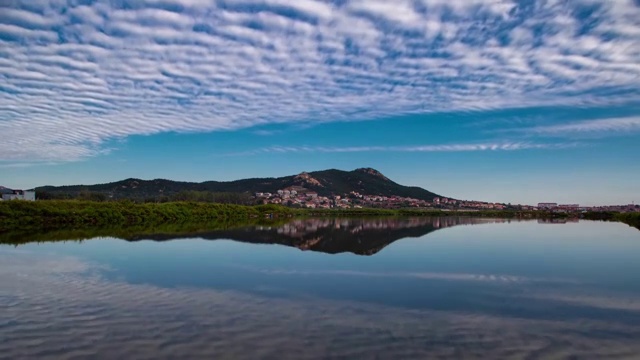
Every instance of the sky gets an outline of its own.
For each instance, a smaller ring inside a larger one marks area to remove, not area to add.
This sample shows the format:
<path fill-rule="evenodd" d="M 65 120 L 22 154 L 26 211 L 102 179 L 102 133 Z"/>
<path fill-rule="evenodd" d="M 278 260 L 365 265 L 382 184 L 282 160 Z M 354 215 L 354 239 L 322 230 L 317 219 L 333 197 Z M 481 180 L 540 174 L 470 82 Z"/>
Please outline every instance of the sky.
<path fill-rule="evenodd" d="M 109 0 L 2 0 L 0 6 L 0 185 L 18 189 L 49 185 L 105 183 L 130 178 L 201 181 L 290 175 L 313 170 L 373 167 L 400 184 L 420 186 L 439 194 L 460 199 L 532 204 L 540 202 L 580 203 L 584 205 L 640 203 L 640 0 Z"/>

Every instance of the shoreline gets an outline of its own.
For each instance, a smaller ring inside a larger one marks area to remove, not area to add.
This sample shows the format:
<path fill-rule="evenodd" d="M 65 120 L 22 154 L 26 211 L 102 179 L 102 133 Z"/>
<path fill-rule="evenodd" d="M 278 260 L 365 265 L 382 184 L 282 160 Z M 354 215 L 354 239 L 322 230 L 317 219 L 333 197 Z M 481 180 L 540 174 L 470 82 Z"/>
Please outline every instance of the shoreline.
<path fill-rule="evenodd" d="M 214 203 L 184 202 L 152 203 L 136 203 L 129 201 L 97 202 L 72 200 L 49 200 L 30 202 L 17 200 L 0 202 L 0 232 L 19 230 L 50 230 L 74 228 L 86 228 L 114 226 L 158 225 L 188 223 L 218 223 L 301 217 L 358 217 L 381 216 L 416 217 L 424 216 L 439 217 L 458 216 L 524 219 L 564 219 L 573 218 L 621 222 L 640 230 L 640 213 L 623 213 L 601 212 L 579 213 L 557 213 L 540 211 L 492 210 L 453 210 L 411 209 L 386 209 L 370 208 L 348 209 L 298 209 L 275 205 L 256 205 L 252 206 Z"/>

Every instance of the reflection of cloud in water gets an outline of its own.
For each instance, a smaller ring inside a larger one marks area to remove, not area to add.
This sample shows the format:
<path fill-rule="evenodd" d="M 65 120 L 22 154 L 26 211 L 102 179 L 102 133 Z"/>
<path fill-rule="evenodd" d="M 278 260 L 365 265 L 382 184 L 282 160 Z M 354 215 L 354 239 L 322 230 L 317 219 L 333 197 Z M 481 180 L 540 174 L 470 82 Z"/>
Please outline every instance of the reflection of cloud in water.
<path fill-rule="evenodd" d="M 375 277 L 404 278 L 412 278 L 434 280 L 467 281 L 493 282 L 496 283 L 517 283 L 532 282 L 555 283 L 575 283 L 575 281 L 566 279 L 538 278 L 499 274 L 477 274 L 455 273 L 419 272 L 371 272 L 344 270 L 315 270 L 311 271 L 299 270 L 283 270 L 273 269 L 275 270 L 258 269 L 243 267 L 243 269 L 258 271 L 265 274 L 283 275 L 337 275 L 352 276 Z"/>
<path fill-rule="evenodd" d="M 602 309 L 623 310 L 633 311 L 640 314 L 640 299 L 634 298 L 615 296 L 599 296 L 591 294 L 568 294 L 549 292 L 543 292 L 545 293 L 527 294 L 527 299 L 533 299 L 554 301 L 577 306 L 585 306 Z M 640 354 L 638 356 L 640 359 Z"/>
<path fill-rule="evenodd" d="M 93 266 L 73 258 L 27 255 L 8 251 L 0 254 L 0 339 L 0 358 L 12 359 L 41 357 L 60 359 L 81 358 L 219 358 L 242 359 L 394 358 L 566 358 L 572 356 L 586 359 L 631 358 L 640 354 L 640 325 L 610 323 L 583 319 L 575 321 L 547 321 L 405 309 L 346 301 L 308 299 L 304 301 L 261 297 L 234 292 L 205 289 L 167 288 L 108 281 L 100 276 Z"/>

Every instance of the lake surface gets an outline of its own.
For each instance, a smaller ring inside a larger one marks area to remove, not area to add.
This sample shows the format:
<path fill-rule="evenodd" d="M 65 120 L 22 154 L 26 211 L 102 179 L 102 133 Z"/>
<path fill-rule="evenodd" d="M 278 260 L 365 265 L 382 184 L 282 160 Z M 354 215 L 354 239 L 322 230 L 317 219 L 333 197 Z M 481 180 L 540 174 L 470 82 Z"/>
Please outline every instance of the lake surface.
<path fill-rule="evenodd" d="M 46 242 L 47 234 L 24 235 L 24 241 L 42 241 L 17 245 L 0 245 L 0 359 L 178 359 L 197 358 L 228 359 L 640 359 L 640 231 L 620 223 L 582 221 L 562 223 L 449 217 L 441 218 L 307 219 L 285 223 L 220 230 L 199 229 L 193 232 L 153 233 L 121 235 L 126 240 L 105 236 L 84 241 Z M 22 242 L 14 235 L 0 240 Z M 60 233 L 51 234 L 51 239 L 60 240 Z"/>

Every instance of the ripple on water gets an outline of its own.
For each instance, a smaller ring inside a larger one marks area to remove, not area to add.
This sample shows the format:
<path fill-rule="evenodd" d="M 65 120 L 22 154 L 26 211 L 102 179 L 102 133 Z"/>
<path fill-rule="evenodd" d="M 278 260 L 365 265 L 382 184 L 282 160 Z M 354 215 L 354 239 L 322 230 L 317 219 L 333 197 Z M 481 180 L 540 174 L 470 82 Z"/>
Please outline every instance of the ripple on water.
<path fill-rule="evenodd" d="M 14 259 L 0 265 L 0 339 L 0 359 L 105 359 L 124 358 L 147 359 L 172 358 L 289 359 L 355 358 L 412 359 L 420 358 L 441 359 L 452 358 L 475 359 L 501 358 L 512 359 L 561 358 L 600 359 L 632 359 L 640 353 L 640 324 L 614 323 L 584 319 L 561 321 L 523 319 L 460 313 L 397 308 L 389 306 L 335 300 L 268 298 L 229 291 L 217 291 L 209 289 L 165 288 L 142 284 L 136 285 L 105 279 L 96 274 L 87 275 L 86 269 L 91 265 L 68 259 L 46 259 L 44 269 L 37 262 Z M 510 277 L 489 280 L 514 282 Z M 17 277 L 17 273 L 30 275 Z"/>

